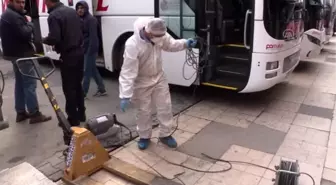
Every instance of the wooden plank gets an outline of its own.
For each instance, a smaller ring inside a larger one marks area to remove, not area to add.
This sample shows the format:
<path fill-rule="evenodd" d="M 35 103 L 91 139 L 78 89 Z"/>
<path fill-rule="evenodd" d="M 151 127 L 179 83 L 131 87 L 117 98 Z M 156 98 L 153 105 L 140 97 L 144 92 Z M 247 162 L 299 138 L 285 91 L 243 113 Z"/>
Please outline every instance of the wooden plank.
<path fill-rule="evenodd" d="M 119 159 L 115 157 L 111 156 L 111 159 L 105 163 L 103 167 L 105 170 L 126 180 L 130 182 L 134 183 L 138 185 L 150 185 L 151 183 L 156 177 L 155 175 L 148 172 L 144 170 L 140 169 L 133 165 Z"/>

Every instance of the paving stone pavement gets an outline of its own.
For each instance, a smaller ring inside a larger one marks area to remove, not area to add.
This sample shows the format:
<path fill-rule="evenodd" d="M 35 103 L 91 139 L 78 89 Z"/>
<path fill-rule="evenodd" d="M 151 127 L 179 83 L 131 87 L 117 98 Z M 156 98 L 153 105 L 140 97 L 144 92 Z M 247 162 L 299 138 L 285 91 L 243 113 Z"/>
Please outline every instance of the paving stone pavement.
<path fill-rule="evenodd" d="M 3 185 L 55 185 L 57 184 L 53 182 L 44 175 L 38 170 L 28 163 L 24 162 L 12 168 L 4 170 L 0 172 L 0 184 Z"/>
<path fill-rule="evenodd" d="M 279 165 L 280 159 L 291 160 L 299 160 L 300 172 L 306 172 L 312 175 L 317 185 L 336 185 L 336 65 L 326 65 L 326 62 L 318 63 L 302 62 L 286 82 L 282 83 L 267 91 L 254 94 L 239 94 L 223 93 L 223 91 L 212 91 L 212 95 L 183 112 L 175 119 L 178 123 L 178 128 L 173 135 L 179 143 L 178 150 L 170 150 L 154 139 L 148 150 L 142 151 L 138 150 L 136 143 L 137 139 L 110 153 L 118 158 L 150 172 L 167 178 L 181 184 L 192 185 L 273 185 L 272 179 L 276 176 L 274 172 L 253 166 L 234 163 L 231 170 L 224 173 L 213 173 L 197 172 L 178 166 L 170 164 L 167 161 L 204 171 L 215 171 L 227 169 L 228 165 L 224 163 L 206 159 L 201 152 L 225 160 L 237 160 L 260 165 L 274 169 L 274 165 Z M 104 171 L 99 171 L 90 177 L 82 179 L 78 184 L 115 185 L 132 185 L 132 184 Z M 42 172 L 52 178 L 62 173 L 59 167 L 64 165 L 60 153 L 56 153 L 38 167 Z M 299 185 L 312 185 L 311 180 L 302 174 L 299 178 Z M 153 138 L 158 137 L 158 129 L 154 129 Z M 329 53 L 324 59 L 333 58 Z M 13 161 L 19 160 L 21 156 L 17 156 Z"/>
<path fill-rule="evenodd" d="M 166 160 L 201 170 L 222 170 L 228 168 L 227 164 L 210 160 L 200 154 L 204 153 L 225 160 L 237 160 L 265 166 L 273 169 L 282 159 L 294 161 L 298 159 L 301 172 L 306 172 L 312 175 L 317 185 L 336 185 L 336 67 L 319 63 L 302 62 L 287 81 L 269 90 L 258 95 L 226 95 L 219 97 L 214 95 L 204 100 L 185 111 L 178 118 L 179 122 L 177 131 L 172 135 L 177 139 L 179 146 L 177 150 L 172 150 L 167 148 L 153 139 L 150 148 L 145 151 L 139 151 L 136 144 L 136 140 L 111 153 L 116 157 L 152 173 L 163 176 L 179 183 L 189 185 L 273 185 L 272 179 L 275 178 L 275 172 L 253 166 L 233 163 L 233 170 L 223 173 L 211 173 L 197 172 L 177 166 L 169 164 Z M 84 184 L 89 181 L 98 184 L 115 184 L 119 185 L 130 184 L 106 172 L 101 171 L 88 178 L 84 179 L 80 184 Z M 312 181 L 307 176 L 301 175 L 299 179 L 299 185 L 311 185 Z M 157 137 L 158 133 L 157 128 L 153 133 L 153 137 Z"/>

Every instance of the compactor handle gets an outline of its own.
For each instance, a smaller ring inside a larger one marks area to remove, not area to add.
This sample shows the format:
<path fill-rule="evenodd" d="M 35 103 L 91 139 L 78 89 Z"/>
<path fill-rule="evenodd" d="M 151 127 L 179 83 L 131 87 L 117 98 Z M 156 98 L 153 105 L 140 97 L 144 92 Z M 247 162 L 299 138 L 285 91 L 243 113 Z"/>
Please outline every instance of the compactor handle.
<path fill-rule="evenodd" d="M 39 75 L 41 77 L 47 78 L 55 71 L 56 67 L 53 61 L 50 57 L 44 56 L 40 57 L 33 57 L 21 58 L 15 61 L 16 66 L 17 66 L 20 73 L 24 76 L 26 76 L 30 78 L 39 79 Z M 45 76 L 43 73 L 39 66 L 39 65 L 38 61 L 42 59 L 48 59 L 52 66 L 52 70 L 48 73 Z M 28 62 L 32 62 L 34 70 L 38 73 L 38 76 L 35 76 L 24 73 L 22 69 L 21 70 L 20 65 Z"/>

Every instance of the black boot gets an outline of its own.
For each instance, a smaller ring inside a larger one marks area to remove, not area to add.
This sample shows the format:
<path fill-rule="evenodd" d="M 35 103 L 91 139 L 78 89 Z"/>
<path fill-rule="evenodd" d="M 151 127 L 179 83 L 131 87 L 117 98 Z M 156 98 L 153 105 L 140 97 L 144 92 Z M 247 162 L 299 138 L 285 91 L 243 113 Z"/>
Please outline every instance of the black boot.
<path fill-rule="evenodd" d="M 29 118 L 29 114 L 27 112 L 23 112 L 21 113 L 17 113 L 16 120 L 17 124 L 19 122 L 21 122 Z"/>
<path fill-rule="evenodd" d="M 86 122 L 86 112 L 85 114 L 86 108 L 85 107 L 83 108 L 78 109 L 78 118 L 80 122 Z"/>
<path fill-rule="evenodd" d="M 43 115 L 41 112 L 37 111 L 37 112 L 31 115 L 30 116 L 30 120 L 29 124 L 34 124 L 39 123 L 46 122 L 52 119 L 52 117 L 50 116 Z"/>

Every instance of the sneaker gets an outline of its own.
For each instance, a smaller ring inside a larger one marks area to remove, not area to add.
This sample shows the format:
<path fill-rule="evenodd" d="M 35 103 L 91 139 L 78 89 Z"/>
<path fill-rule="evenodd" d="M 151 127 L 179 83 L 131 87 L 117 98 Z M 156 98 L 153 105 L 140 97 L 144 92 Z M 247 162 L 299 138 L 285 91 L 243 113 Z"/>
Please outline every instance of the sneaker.
<path fill-rule="evenodd" d="M 138 147 L 140 150 L 144 150 L 147 149 L 150 143 L 150 139 L 146 139 L 140 138 L 140 140 L 138 142 Z"/>
<path fill-rule="evenodd" d="M 99 90 L 92 96 L 98 97 L 102 96 L 106 96 L 107 94 L 106 90 L 101 91 L 103 90 Z"/>
<path fill-rule="evenodd" d="M 22 112 L 24 113 L 17 113 L 16 120 L 17 124 L 19 122 L 21 122 L 29 118 L 29 114 L 26 112 Z"/>
<path fill-rule="evenodd" d="M 177 143 L 175 139 L 171 136 L 166 136 L 168 137 L 161 137 L 160 140 L 161 142 L 171 148 L 175 148 L 177 147 Z"/>
<path fill-rule="evenodd" d="M 30 116 L 30 120 L 29 124 L 34 124 L 39 123 L 46 122 L 52 119 L 52 117 L 50 116 L 46 116 L 42 114 L 42 113 L 38 111 L 38 112 L 35 113 Z"/>

